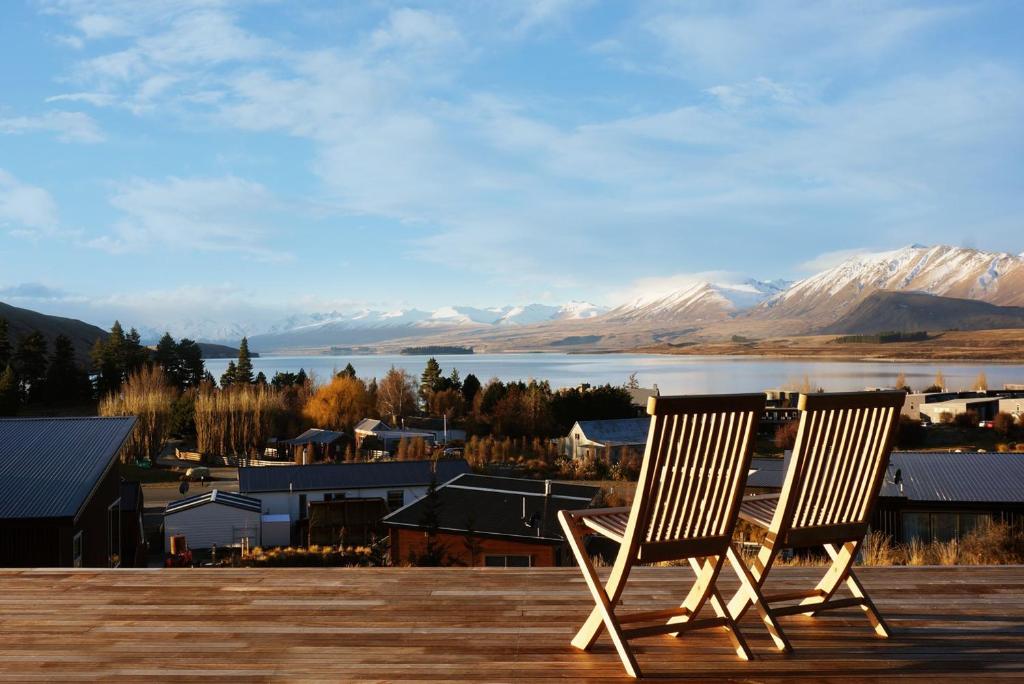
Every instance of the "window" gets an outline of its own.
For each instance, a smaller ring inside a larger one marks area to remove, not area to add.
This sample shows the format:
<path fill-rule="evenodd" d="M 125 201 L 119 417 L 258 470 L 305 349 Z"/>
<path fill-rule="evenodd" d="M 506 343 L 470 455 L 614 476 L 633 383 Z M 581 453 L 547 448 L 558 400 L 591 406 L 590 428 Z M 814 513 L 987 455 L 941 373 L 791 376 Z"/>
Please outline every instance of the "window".
<path fill-rule="evenodd" d="M 390 511 L 394 511 L 404 506 L 404 490 L 389 490 L 387 493 L 387 505 Z"/>
<path fill-rule="evenodd" d="M 960 539 L 981 525 L 992 519 L 991 515 L 987 513 L 961 512 L 919 512 L 915 511 L 902 513 L 903 531 L 903 541 L 908 542 L 912 539 L 916 538 L 926 542 L 935 541 L 948 541 L 954 539 Z"/>
<path fill-rule="evenodd" d="M 347 497 L 345 492 L 337 492 L 335 493 L 328 493 L 324 494 L 323 501 L 328 502 L 330 501 L 343 500 Z"/>
<path fill-rule="evenodd" d="M 107 515 L 108 523 L 107 527 L 108 533 L 108 567 L 119 567 L 121 563 L 121 522 L 120 497 L 115 502 L 108 507 Z"/>
<path fill-rule="evenodd" d="M 83 533 L 80 531 L 75 534 L 73 538 L 73 548 L 72 552 L 73 558 L 73 567 L 79 568 L 82 567 L 83 541 Z"/>
<path fill-rule="evenodd" d="M 532 558 L 528 555 L 487 555 L 484 559 L 484 567 L 532 567 Z"/>

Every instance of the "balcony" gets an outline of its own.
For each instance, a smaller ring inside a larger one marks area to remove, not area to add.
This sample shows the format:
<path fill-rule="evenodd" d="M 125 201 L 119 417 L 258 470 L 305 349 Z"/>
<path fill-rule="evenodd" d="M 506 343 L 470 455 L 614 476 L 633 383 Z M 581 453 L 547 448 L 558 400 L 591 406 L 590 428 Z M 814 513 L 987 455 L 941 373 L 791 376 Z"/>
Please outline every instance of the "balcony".
<path fill-rule="evenodd" d="M 593 604 L 577 569 L 394 569 L 2 570 L 0 578 L 0 679 L 60 681 L 216 677 L 217 681 L 372 680 L 586 680 L 627 681 L 611 643 L 603 637 L 590 654 L 572 650 L 568 641 Z M 634 641 L 640 662 L 649 678 L 735 678 L 788 681 L 796 677 L 860 679 L 904 675 L 927 677 L 1024 676 L 1024 566 L 863 568 L 858 571 L 896 635 L 890 640 L 877 639 L 858 609 L 843 610 L 818 618 L 790 617 L 783 622 L 797 651 L 788 658 L 776 652 L 754 616 L 744 618 L 745 633 L 758 659 L 752 662 L 737 661 L 725 635 L 714 631 L 692 633 L 679 640 L 664 636 Z M 624 599 L 629 610 L 663 609 L 680 600 L 690 584 L 688 568 L 642 568 L 635 570 Z M 819 568 L 777 568 L 769 587 L 772 592 L 806 588 Z M 722 589 L 735 587 L 726 577 Z"/>

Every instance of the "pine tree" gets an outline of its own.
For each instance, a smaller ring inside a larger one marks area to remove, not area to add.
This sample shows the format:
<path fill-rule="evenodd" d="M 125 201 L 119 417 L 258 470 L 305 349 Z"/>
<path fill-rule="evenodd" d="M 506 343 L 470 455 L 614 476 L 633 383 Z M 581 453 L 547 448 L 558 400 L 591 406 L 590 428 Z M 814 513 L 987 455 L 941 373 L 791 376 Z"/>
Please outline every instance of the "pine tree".
<path fill-rule="evenodd" d="M 141 368 L 150 361 L 150 350 L 141 344 L 141 334 L 133 327 L 125 338 L 125 354 L 123 364 L 123 380 L 127 380 L 128 376 Z"/>
<path fill-rule="evenodd" d="M 184 381 L 177 344 L 169 332 L 165 332 L 159 341 L 153 356 L 154 363 L 162 369 L 170 383 L 181 389 L 184 385 Z"/>
<path fill-rule="evenodd" d="M 461 378 L 457 368 L 453 368 L 449 376 L 448 381 L 449 388 L 457 391 L 461 391 L 462 385 Z"/>
<path fill-rule="evenodd" d="M 468 410 L 472 406 L 474 398 L 481 388 L 481 384 L 479 380 L 474 374 L 470 373 L 466 377 L 462 384 L 462 392 Z"/>
<path fill-rule="evenodd" d="M 220 378 L 220 384 L 221 388 L 225 389 L 235 383 L 235 379 L 237 370 L 234 360 L 229 362 L 225 371 Z"/>
<path fill-rule="evenodd" d="M 248 345 L 247 337 L 243 337 L 240 344 L 238 360 L 233 378 L 233 382 L 237 384 L 252 384 L 254 379 L 253 376 L 253 368 Z"/>
<path fill-rule="evenodd" d="M 13 357 L 14 370 L 23 393 L 32 401 L 42 398 L 47 368 L 47 345 L 46 340 L 42 333 L 37 330 L 19 338 Z"/>
<path fill-rule="evenodd" d="M 259 386 L 266 387 L 268 383 L 267 379 L 264 373 L 261 371 L 257 373 L 254 383 Z"/>
<path fill-rule="evenodd" d="M 430 396 L 438 387 L 442 378 L 441 368 L 435 357 L 430 357 L 421 376 L 421 380 L 419 390 L 419 395 L 424 404 L 428 401 Z"/>
<path fill-rule="evenodd" d="M 12 366 L 8 364 L 5 369 L 0 375 L 0 416 L 10 416 L 15 415 L 18 409 L 20 401 L 20 392 L 16 375 Z"/>
<path fill-rule="evenodd" d="M 5 368 L 11 362 L 11 347 L 9 337 L 9 326 L 7 320 L 0 318 L 0 368 Z"/>
<path fill-rule="evenodd" d="M 342 376 L 352 378 L 356 378 L 356 371 L 351 363 L 347 363 L 344 369 L 338 373 L 338 376 Z"/>
<path fill-rule="evenodd" d="M 179 368 L 182 385 L 190 387 L 198 387 L 203 381 L 205 373 L 202 351 L 197 342 L 187 338 L 182 338 L 177 344 L 177 356 L 179 360 Z"/>
<path fill-rule="evenodd" d="M 91 386 L 87 373 L 78 365 L 75 355 L 75 351 L 72 341 L 67 336 L 60 334 L 54 339 L 54 350 L 49 362 L 45 383 L 45 396 L 48 402 L 73 402 L 86 398 L 91 392 Z"/>

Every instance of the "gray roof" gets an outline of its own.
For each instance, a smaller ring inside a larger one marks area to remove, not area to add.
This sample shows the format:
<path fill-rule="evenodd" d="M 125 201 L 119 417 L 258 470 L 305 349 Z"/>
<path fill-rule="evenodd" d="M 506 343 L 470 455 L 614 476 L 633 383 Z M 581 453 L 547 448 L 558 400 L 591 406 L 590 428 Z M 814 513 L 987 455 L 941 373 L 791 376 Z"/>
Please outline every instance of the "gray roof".
<path fill-rule="evenodd" d="M 437 511 L 440 530 L 458 533 L 472 532 L 483 536 L 516 538 L 524 541 L 559 542 L 564 538 L 556 513 L 563 509 L 574 510 L 588 508 L 600 489 L 592 486 L 552 482 L 552 496 L 544 496 L 545 482 L 540 480 L 486 476 L 463 474 L 437 489 L 439 504 Z M 429 501 L 424 497 L 398 510 L 383 519 L 387 526 L 415 529 L 424 529 L 423 517 Z M 527 526 L 523 515 L 525 505 L 526 519 L 535 521 L 532 526 Z"/>
<path fill-rule="evenodd" d="M 373 432 L 380 431 L 386 431 L 392 429 L 380 419 L 365 418 L 355 425 L 354 430 L 357 431 Z"/>
<path fill-rule="evenodd" d="M 632 404 L 646 409 L 649 398 L 661 396 L 658 388 L 626 388 L 627 393 L 630 395 Z"/>
<path fill-rule="evenodd" d="M 747 481 L 746 486 L 760 488 L 781 488 L 786 474 L 785 469 L 786 464 L 784 458 L 758 457 L 751 458 L 750 471 Z"/>
<path fill-rule="evenodd" d="M 646 444 L 650 423 L 650 417 L 637 418 L 577 421 L 577 423 L 586 439 L 605 445 L 633 445 Z"/>
<path fill-rule="evenodd" d="M 218 504 L 259 513 L 262 509 L 261 500 L 231 492 L 214 489 L 200 494 L 170 502 L 166 507 L 164 512 L 165 516 L 207 504 Z"/>
<path fill-rule="evenodd" d="M 935 452 L 892 452 L 888 474 L 882 490 L 882 496 L 902 496 L 910 501 L 933 502 L 999 503 L 1024 503 L 1024 453 L 969 452 L 959 453 Z M 897 468 L 901 471 L 903 489 L 902 494 L 893 482 Z"/>
<path fill-rule="evenodd" d="M 431 480 L 433 460 L 415 461 L 382 461 L 378 462 L 251 467 L 239 467 L 239 491 L 245 493 L 329 490 L 416 486 L 426 486 Z M 439 483 L 446 482 L 460 474 L 469 472 L 469 464 L 463 459 L 436 460 L 436 478 Z"/>
<path fill-rule="evenodd" d="M 312 428 L 307 430 L 297 437 L 280 443 L 291 445 L 318 444 L 321 445 L 329 445 L 344 438 L 344 432 Z"/>
<path fill-rule="evenodd" d="M 122 446 L 132 431 L 136 420 L 134 416 L 121 417 L 106 417 L 11 419 L 0 420 L 0 519 L 53 518 L 76 518 L 99 482 L 114 463 Z"/>

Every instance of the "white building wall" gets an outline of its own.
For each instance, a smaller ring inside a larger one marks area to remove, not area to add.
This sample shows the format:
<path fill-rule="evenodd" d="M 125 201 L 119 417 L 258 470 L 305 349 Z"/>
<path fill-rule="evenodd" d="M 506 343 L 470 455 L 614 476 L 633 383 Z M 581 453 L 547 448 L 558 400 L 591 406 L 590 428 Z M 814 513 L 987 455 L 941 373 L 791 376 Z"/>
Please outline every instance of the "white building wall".
<path fill-rule="evenodd" d="M 330 494 L 337 495 L 344 494 L 346 498 L 380 498 L 386 500 L 389 491 L 402 489 L 404 493 L 404 506 L 426 495 L 427 485 L 409 487 L 395 487 L 352 489 L 332 489 L 289 492 L 259 492 L 253 493 L 239 492 L 248 496 L 258 498 L 262 501 L 264 514 L 288 514 L 293 522 L 301 518 L 299 509 L 300 495 L 305 495 L 307 504 L 324 500 L 324 494 Z"/>
<path fill-rule="evenodd" d="M 999 412 L 1009 413 L 1018 416 L 1024 415 L 1024 398 L 1011 398 L 1007 399 L 999 399 L 998 408 Z"/>
<path fill-rule="evenodd" d="M 241 509 L 212 502 L 164 516 L 164 531 L 165 551 L 170 551 L 170 536 L 181 534 L 185 536 L 189 547 L 195 549 L 206 549 L 215 544 L 219 547 L 240 543 L 240 535 L 249 536 L 252 547 L 260 544 L 261 517 L 259 512 Z"/>

